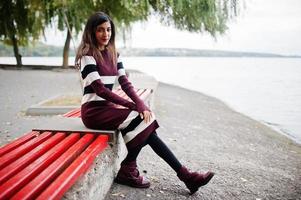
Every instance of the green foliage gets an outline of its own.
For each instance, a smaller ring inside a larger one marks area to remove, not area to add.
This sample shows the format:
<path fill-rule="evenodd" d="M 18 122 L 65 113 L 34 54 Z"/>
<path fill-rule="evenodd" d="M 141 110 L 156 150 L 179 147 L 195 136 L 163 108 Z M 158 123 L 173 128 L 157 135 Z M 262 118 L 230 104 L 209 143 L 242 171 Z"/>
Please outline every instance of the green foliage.
<path fill-rule="evenodd" d="M 168 25 L 172 25 L 179 29 L 197 32 L 209 32 L 213 37 L 217 33 L 223 33 L 227 28 L 226 23 L 229 19 L 237 14 L 237 0 L 139 0 L 116 0 L 112 1 L 98 0 L 63 0 L 48 0 L 45 5 L 48 9 L 47 13 L 51 20 L 56 22 L 59 30 L 64 30 L 67 28 L 65 15 L 71 28 L 75 28 L 77 34 L 83 27 L 89 15 L 96 11 L 104 11 L 110 16 L 111 16 L 118 26 L 129 26 L 136 21 L 146 20 L 152 14 L 156 14 L 160 16 L 162 22 Z"/>
<path fill-rule="evenodd" d="M 28 6 L 28 1 L 26 0 L 14 0 L 16 1 L 8 0 L 1 0 L 0 3 L 0 27 L 1 25 L 0 34 L 0 41 L 4 41 L 8 44 L 12 45 L 12 38 L 15 37 L 19 42 L 19 44 L 23 44 L 23 45 L 27 44 L 29 38 L 36 36 L 32 26 L 34 19 L 30 14 L 31 14 Z"/>
<path fill-rule="evenodd" d="M 34 40 L 38 38 L 47 26 L 53 26 L 62 31 L 67 29 L 66 20 L 71 28 L 77 34 L 81 31 L 89 15 L 96 11 L 100 10 L 109 14 L 119 26 L 128 26 L 135 21 L 146 20 L 152 14 L 156 14 L 160 16 L 162 22 L 168 25 L 172 25 L 179 29 L 197 32 L 208 32 L 214 36 L 216 32 L 223 33 L 226 28 L 226 23 L 231 17 L 237 13 L 237 0 L 139 0 L 116 0 L 112 1 L 98 0 L 2 0 L 0 3 L 0 24 L 2 28 L 0 30 L 0 40 L 5 41 L 9 40 L 11 35 L 16 35 L 18 41 L 25 45 L 28 39 Z"/>
<path fill-rule="evenodd" d="M 118 23 L 122 23 L 126 25 L 130 25 L 133 22 L 141 20 L 146 20 L 147 18 L 150 14 L 150 6 L 148 1 L 146 0 L 136 1 L 138 0 L 115 0 L 113 4 L 112 1 L 99 1 L 96 5 L 96 10 L 100 10 L 105 12 L 110 16 L 112 17 L 114 21 Z"/>
<path fill-rule="evenodd" d="M 6 43 L 14 46 L 14 52 L 17 59 L 18 55 L 18 45 L 27 45 L 29 41 L 34 41 L 39 38 L 47 26 L 53 26 L 62 31 L 69 29 L 77 35 L 82 29 L 88 17 L 95 11 L 103 11 L 112 17 L 118 27 L 126 29 L 135 21 L 147 20 L 152 13 L 160 16 L 161 22 L 168 25 L 172 25 L 179 29 L 197 32 L 209 32 L 213 37 L 218 33 L 223 33 L 227 28 L 226 24 L 229 19 L 237 14 L 237 10 L 238 0 L 138 0 L 114 0 L 110 1 L 104 0 L 0 0 L 0 40 Z M 69 49 L 69 44 L 67 41 L 66 45 L 65 49 Z"/>
<path fill-rule="evenodd" d="M 68 25 L 69 26 L 71 30 L 75 29 L 76 33 L 77 33 L 82 30 L 83 24 L 93 9 L 94 8 L 93 1 L 91 0 L 84 1 L 80 0 L 68 0 L 70 1 L 64 0 L 66 1 L 58 0 L 52 0 L 48 2 L 53 8 L 53 13 L 52 19 L 56 19 L 58 29 L 62 31 L 62 30 L 66 30 Z"/>
<path fill-rule="evenodd" d="M 227 27 L 226 22 L 232 17 L 237 14 L 237 0 L 150 0 L 150 3 L 155 12 L 159 14 L 162 22 L 168 25 L 174 25 L 176 28 L 193 32 L 209 32 L 213 36 L 215 36 L 217 32 L 223 34 Z"/>

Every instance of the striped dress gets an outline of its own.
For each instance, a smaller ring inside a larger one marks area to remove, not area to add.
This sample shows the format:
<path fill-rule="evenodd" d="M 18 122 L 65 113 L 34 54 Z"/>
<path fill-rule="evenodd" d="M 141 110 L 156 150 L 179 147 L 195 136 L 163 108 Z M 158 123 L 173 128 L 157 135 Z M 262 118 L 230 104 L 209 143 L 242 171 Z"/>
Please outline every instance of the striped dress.
<path fill-rule="evenodd" d="M 108 50 L 101 51 L 104 61 L 102 64 L 93 57 L 88 55 L 81 58 L 81 73 L 83 81 L 83 93 L 81 109 L 81 115 L 83 123 L 87 128 L 105 130 L 120 130 L 127 148 L 130 149 L 135 147 L 140 144 L 143 144 L 150 134 L 152 134 L 159 126 L 154 115 L 148 123 L 145 123 L 138 113 L 149 109 L 140 98 L 136 94 L 132 85 L 128 80 L 120 58 L 118 57 L 117 66 L 113 64 L 110 58 Z M 122 89 L 133 101 L 129 101 L 111 92 L 117 79 Z M 122 108 L 115 106 L 120 105 L 124 107 Z"/>

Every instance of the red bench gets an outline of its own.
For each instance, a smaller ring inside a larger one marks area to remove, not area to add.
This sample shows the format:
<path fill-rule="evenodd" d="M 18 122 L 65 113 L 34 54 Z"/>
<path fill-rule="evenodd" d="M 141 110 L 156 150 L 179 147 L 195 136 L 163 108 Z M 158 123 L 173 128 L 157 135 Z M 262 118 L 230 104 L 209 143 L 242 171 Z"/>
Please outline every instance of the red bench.
<path fill-rule="evenodd" d="M 80 107 L 63 115 L 69 121 L 60 120 L 57 122 L 58 126 L 47 128 L 34 129 L 30 132 L 6 145 L 0 148 L 0 200 L 9 199 L 60 199 L 64 194 L 76 181 L 82 174 L 88 170 L 96 157 L 106 148 L 111 137 L 117 131 L 106 131 L 86 129 L 80 121 Z M 144 101 L 148 101 L 152 90 L 148 89 L 137 89 L 136 91 Z M 120 89 L 113 91 L 123 97 L 129 99 Z M 59 124 L 64 124 L 65 127 L 59 127 Z M 78 127 L 74 127 L 74 119 Z"/>
<path fill-rule="evenodd" d="M 103 151 L 107 145 L 108 135 L 97 135 L 90 133 L 85 134 L 57 132 L 41 132 L 33 131 L 20 138 L 0 148 L 0 199 L 47 199 L 60 199 L 76 180 L 79 176 L 85 172 L 98 154 Z"/>

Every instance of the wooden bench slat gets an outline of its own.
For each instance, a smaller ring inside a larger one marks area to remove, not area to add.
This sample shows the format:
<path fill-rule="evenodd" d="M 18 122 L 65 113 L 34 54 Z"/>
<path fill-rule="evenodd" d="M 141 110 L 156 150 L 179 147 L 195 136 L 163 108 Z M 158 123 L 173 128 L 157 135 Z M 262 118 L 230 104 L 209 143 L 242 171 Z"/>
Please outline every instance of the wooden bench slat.
<path fill-rule="evenodd" d="M 145 89 L 139 89 L 137 90 L 136 91 L 137 95 L 141 97 L 140 98 L 142 97 L 140 95 L 143 93 L 144 93 Z"/>
<path fill-rule="evenodd" d="M 63 117 L 77 117 L 79 114 L 80 116 L 81 108 L 77 108 L 75 109 L 70 111 L 64 114 Z"/>
<path fill-rule="evenodd" d="M 42 200 L 46 199 L 50 200 L 55 199 L 61 199 L 65 192 L 75 183 L 78 178 L 88 170 L 96 157 L 99 153 L 100 153 L 107 147 L 108 137 L 107 135 L 99 135 L 96 139 L 67 169 L 53 182 L 51 184 L 37 199 L 38 200 Z"/>
<path fill-rule="evenodd" d="M 127 96 L 127 95 L 124 91 L 120 89 L 118 92 L 115 93 L 117 94 L 123 98 L 129 101 L 131 101 L 133 100 L 129 98 L 131 97 Z M 140 93 L 144 91 L 142 90 L 146 90 L 144 89 L 140 89 L 134 88 L 134 91 L 137 93 L 138 97 Z"/>
<path fill-rule="evenodd" d="M 36 177 L 16 194 L 10 199 L 15 200 L 16 200 L 23 199 L 21 200 L 33 199 L 37 197 L 49 184 L 71 164 L 71 162 L 75 160 L 85 149 L 93 140 L 95 135 L 91 134 L 85 134 L 82 138 L 73 145 L 56 160 L 44 170 Z"/>
<path fill-rule="evenodd" d="M 78 113 L 80 110 L 80 108 L 76 109 L 75 109 L 68 112 L 63 115 L 64 116 L 72 116 L 78 114 Z"/>
<path fill-rule="evenodd" d="M 120 89 L 116 91 L 114 91 L 114 93 L 123 98 L 128 99 L 128 97 L 124 92 L 124 91 Z"/>
<path fill-rule="evenodd" d="M 34 148 L 39 145 L 52 136 L 52 133 L 50 132 L 45 132 L 38 137 L 36 137 L 26 143 L 22 145 L 10 152 L 0 158 L 0 170 L 11 163 L 12 162 L 17 159 L 21 156 L 32 150 Z"/>
<path fill-rule="evenodd" d="M 38 136 L 39 134 L 40 133 L 36 131 L 32 131 L 28 133 L 21 137 L 6 145 L 0 148 L 0 157 L 11 151 L 16 148 L 25 143 L 33 138 Z"/>
<path fill-rule="evenodd" d="M 43 154 L 54 146 L 67 136 L 63 133 L 57 133 L 52 137 L 32 150 L 28 154 L 24 155 L 7 166 L 0 171 L 0 185 L 6 181 L 21 170 L 32 162 L 39 157 L 43 155 Z"/>
<path fill-rule="evenodd" d="M 81 114 L 81 109 L 79 108 L 76 113 L 73 114 L 76 115 L 80 116 Z"/>
<path fill-rule="evenodd" d="M 36 176 L 56 159 L 80 138 L 80 134 L 76 133 L 72 133 L 74 134 L 71 134 L 54 147 L 49 151 L 22 170 L 17 174 L 11 178 L 6 182 L 0 186 L 0 200 L 8 199 L 14 194 L 21 188 L 25 186 L 28 182 Z"/>
<path fill-rule="evenodd" d="M 144 90 L 146 91 L 142 91 L 144 92 L 140 94 L 140 98 L 143 99 L 147 99 L 145 98 L 149 97 L 152 92 L 151 90 Z"/>

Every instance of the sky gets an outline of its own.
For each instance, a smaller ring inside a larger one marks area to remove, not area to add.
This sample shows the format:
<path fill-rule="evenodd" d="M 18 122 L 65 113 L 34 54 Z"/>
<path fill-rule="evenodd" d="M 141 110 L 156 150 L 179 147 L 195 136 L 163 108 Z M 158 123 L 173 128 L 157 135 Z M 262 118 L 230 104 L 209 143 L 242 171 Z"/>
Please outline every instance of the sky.
<path fill-rule="evenodd" d="M 159 23 L 159 19 L 155 17 L 151 17 L 149 21 L 136 23 L 132 27 L 131 38 L 127 45 L 131 47 L 150 48 L 181 48 L 202 49 L 223 50 L 236 51 L 259 52 L 273 53 L 287 55 L 301 55 L 301 0 L 244 0 L 244 8 L 242 8 L 239 15 L 228 23 L 228 29 L 224 35 L 218 35 L 216 39 L 212 38 L 208 33 L 191 33 L 187 31 L 181 31 L 174 28 L 165 26 Z M 46 43 L 60 46 L 64 44 L 65 34 L 53 29 L 46 31 Z M 116 47 L 122 47 L 123 43 L 119 40 Z M 79 40 L 80 39 L 76 39 L 76 46 Z"/>

